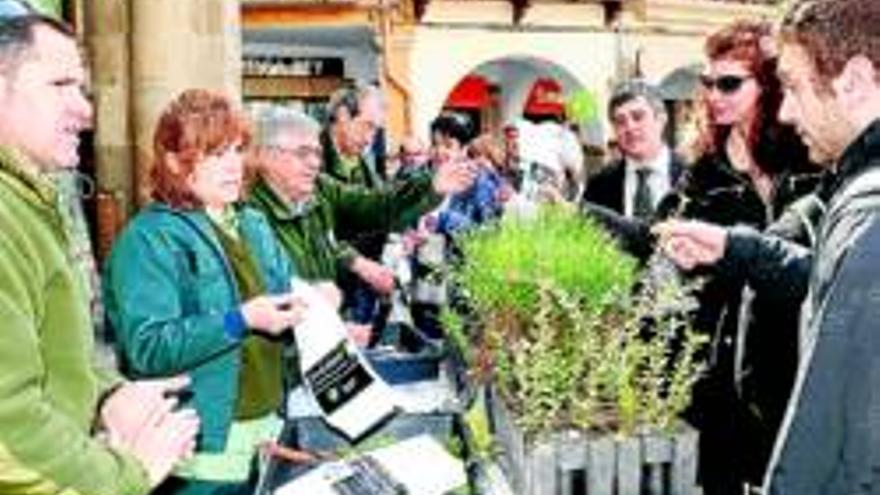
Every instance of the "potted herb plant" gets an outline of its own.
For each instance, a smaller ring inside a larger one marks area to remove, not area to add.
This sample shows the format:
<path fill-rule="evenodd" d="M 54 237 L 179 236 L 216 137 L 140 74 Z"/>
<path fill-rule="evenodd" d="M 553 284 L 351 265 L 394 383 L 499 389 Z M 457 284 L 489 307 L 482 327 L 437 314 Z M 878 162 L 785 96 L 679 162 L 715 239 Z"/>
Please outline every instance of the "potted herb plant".
<path fill-rule="evenodd" d="M 559 207 L 546 206 L 530 218 L 506 218 L 493 227 L 466 234 L 457 240 L 462 256 L 453 273 L 454 281 L 464 303 L 447 308 L 444 319 L 454 345 L 461 350 L 474 380 L 491 384 L 490 416 L 496 440 L 515 489 L 522 494 L 568 494 L 589 486 L 588 493 L 690 494 L 695 482 L 695 433 L 678 421 L 678 414 L 689 404 L 691 388 L 701 369 L 696 357 L 704 340 L 688 326 L 687 312 L 692 309 L 687 287 L 655 260 L 652 270 L 641 270 L 636 261 L 621 252 L 605 232 L 578 214 Z"/>

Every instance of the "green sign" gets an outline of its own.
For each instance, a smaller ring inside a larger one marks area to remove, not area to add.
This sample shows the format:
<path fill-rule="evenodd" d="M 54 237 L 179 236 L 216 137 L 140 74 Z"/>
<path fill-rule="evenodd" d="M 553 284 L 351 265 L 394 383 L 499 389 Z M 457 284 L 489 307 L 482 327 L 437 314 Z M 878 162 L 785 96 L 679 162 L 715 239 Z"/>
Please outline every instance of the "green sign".
<path fill-rule="evenodd" d="M 584 88 L 573 92 L 566 103 L 566 113 L 569 119 L 575 122 L 588 122 L 598 119 L 598 106 L 595 97 L 592 92 Z"/>

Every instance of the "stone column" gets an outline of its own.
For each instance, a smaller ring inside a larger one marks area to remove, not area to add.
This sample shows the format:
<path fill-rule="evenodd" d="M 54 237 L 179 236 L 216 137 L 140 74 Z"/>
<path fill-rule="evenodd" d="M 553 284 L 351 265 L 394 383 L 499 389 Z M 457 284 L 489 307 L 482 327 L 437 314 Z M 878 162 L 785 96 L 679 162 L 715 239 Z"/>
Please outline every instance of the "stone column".
<path fill-rule="evenodd" d="M 132 133 L 129 106 L 130 81 L 129 22 L 128 0 L 102 0 L 98 2 L 88 1 L 80 3 L 84 25 L 86 51 L 92 75 L 92 91 L 95 108 L 94 148 L 96 176 L 99 189 L 108 195 L 101 197 L 99 208 L 111 208 L 110 215 L 99 215 L 98 222 L 99 241 L 98 249 L 101 254 L 105 253 L 120 224 L 130 212 L 129 208 L 133 203 L 133 161 L 131 137 Z"/>
<path fill-rule="evenodd" d="M 202 60 L 206 63 L 199 74 L 202 78 L 202 86 L 223 90 L 234 99 L 241 101 L 242 71 L 241 0 L 200 0 L 204 6 L 200 8 L 202 15 L 196 18 L 197 34 L 202 44 Z"/>
<path fill-rule="evenodd" d="M 152 136 L 157 118 L 167 103 L 183 90 L 191 88 L 204 88 L 222 90 L 236 100 L 240 100 L 241 56 L 241 42 L 239 0 L 131 0 L 131 49 L 132 53 L 131 72 L 132 76 L 131 95 L 135 152 L 137 197 L 141 204 L 146 198 L 148 177 L 151 158 Z"/>

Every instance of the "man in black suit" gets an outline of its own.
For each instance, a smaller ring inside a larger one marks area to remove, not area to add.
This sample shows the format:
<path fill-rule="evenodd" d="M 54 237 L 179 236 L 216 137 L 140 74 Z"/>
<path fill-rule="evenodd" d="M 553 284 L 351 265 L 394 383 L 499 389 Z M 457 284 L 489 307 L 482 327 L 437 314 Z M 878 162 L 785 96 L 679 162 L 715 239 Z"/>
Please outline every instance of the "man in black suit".
<path fill-rule="evenodd" d="M 609 164 L 588 181 L 582 200 L 608 208 L 627 217 L 650 218 L 659 202 L 671 189 L 680 176 L 683 166 L 680 158 L 673 154 L 665 142 L 663 136 L 667 115 L 663 102 L 657 89 L 642 80 L 627 81 L 615 88 L 608 106 L 608 115 L 613 127 L 621 158 Z"/>
<path fill-rule="evenodd" d="M 623 249 L 643 260 L 647 258 L 653 250 L 648 231 L 656 209 L 662 198 L 668 194 L 680 177 L 684 167 L 682 161 L 666 144 L 663 137 L 667 114 L 658 90 L 644 81 L 634 80 L 619 85 L 612 94 L 608 108 L 608 115 L 614 129 L 620 158 L 610 163 L 588 180 L 581 201 L 582 211 L 603 225 L 619 240 Z"/>
<path fill-rule="evenodd" d="M 602 206 L 626 217 L 650 218 L 661 199 L 667 194 L 678 179 L 683 168 L 680 158 L 673 154 L 664 141 L 663 134 L 667 119 L 665 107 L 657 89 L 642 81 L 637 80 L 624 83 L 615 88 L 608 106 L 608 115 L 614 129 L 615 135 L 622 158 L 609 164 L 589 180 L 581 200 Z"/>

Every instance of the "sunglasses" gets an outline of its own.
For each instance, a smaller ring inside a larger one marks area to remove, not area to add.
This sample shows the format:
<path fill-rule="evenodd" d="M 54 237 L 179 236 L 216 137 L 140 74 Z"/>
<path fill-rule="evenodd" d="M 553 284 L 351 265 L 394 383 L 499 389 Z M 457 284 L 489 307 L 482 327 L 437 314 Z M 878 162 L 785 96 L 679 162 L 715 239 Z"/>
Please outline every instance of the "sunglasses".
<path fill-rule="evenodd" d="M 31 17 L 39 17 L 39 13 L 26 3 L 19 0 L 0 0 L 0 21 L 7 20 Z"/>
<path fill-rule="evenodd" d="M 752 78 L 752 76 L 728 75 L 724 75 L 713 78 L 713 77 L 705 75 L 700 75 L 700 84 L 708 91 L 711 91 L 715 87 L 721 94 L 732 94 L 738 91 L 742 86 L 745 81 Z"/>

